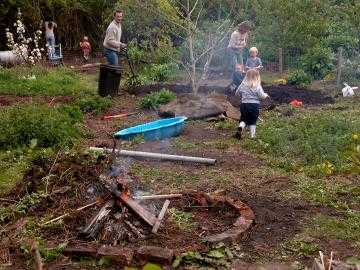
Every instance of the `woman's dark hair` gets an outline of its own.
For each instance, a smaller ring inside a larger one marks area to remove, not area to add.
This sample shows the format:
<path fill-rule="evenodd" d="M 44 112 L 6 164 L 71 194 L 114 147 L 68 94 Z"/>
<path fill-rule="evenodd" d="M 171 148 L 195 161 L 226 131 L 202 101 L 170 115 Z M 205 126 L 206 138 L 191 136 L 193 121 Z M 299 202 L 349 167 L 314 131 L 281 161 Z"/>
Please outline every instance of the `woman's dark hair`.
<path fill-rule="evenodd" d="M 50 21 L 48 24 L 48 28 L 51 29 L 53 28 L 53 23 Z"/>

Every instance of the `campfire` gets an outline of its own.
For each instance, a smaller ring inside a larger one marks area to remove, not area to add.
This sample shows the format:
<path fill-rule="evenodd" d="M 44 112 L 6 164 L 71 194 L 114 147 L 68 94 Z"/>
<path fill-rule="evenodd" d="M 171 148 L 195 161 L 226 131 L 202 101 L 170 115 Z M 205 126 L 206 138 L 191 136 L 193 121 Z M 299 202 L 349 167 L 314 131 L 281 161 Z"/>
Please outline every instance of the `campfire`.
<path fill-rule="evenodd" d="M 169 265 L 174 258 L 175 250 L 157 245 L 170 237 L 165 235 L 185 235 L 203 242 L 213 243 L 237 240 L 241 234 L 249 228 L 253 222 L 254 214 L 248 206 L 240 201 L 232 200 L 223 196 L 221 191 L 211 194 L 195 191 L 186 191 L 176 194 L 146 195 L 139 194 L 139 188 L 135 182 L 128 173 L 129 159 L 117 155 L 108 170 L 99 176 L 99 182 L 104 191 L 101 196 L 102 199 L 76 210 L 83 211 L 92 208 L 97 204 L 100 208 L 96 210 L 91 218 L 86 219 L 84 224 L 79 229 L 78 240 L 71 243 L 64 249 L 64 254 L 68 256 L 89 256 L 96 257 L 107 256 L 115 259 L 123 265 L 130 265 L 134 256 L 138 259 L 153 261 Z M 195 231 L 183 232 L 171 223 L 168 211 L 169 206 L 177 209 L 189 211 L 198 215 L 197 223 L 199 228 Z M 50 223 L 67 216 L 65 215 L 46 222 Z M 221 225 L 226 219 L 227 225 Z M 225 216 L 219 216 L 220 212 Z"/>

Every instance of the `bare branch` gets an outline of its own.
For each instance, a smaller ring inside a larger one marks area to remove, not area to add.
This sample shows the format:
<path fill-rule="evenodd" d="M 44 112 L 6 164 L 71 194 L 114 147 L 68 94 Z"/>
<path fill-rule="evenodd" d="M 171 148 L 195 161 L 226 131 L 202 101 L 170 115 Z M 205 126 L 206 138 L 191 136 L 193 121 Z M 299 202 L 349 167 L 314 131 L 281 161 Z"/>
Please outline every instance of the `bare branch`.
<path fill-rule="evenodd" d="M 190 12 L 189 11 L 190 17 L 196 8 L 198 4 L 199 0 L 196 0 L 196 1 L 191 11 Z"/>

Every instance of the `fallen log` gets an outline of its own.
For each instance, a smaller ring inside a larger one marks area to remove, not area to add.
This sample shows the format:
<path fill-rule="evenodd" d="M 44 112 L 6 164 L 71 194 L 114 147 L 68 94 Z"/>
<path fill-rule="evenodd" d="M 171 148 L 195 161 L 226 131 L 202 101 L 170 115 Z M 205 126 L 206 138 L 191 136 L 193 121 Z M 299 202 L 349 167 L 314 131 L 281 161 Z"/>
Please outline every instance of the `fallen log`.
<path fill-rule="evenodd" d="M 198 163 L 214 165 L 216 163 L 216 159 L 205 158 L 188 156 L 172 155 L 159 153 L 143 152 L 137 151 L 119 150 L 115 149 L 115 153 L 120 156 L 136 157 L 141 158 L 149 158 L 165 160 L 172 161 L 181 161 Z M 91 152 L 92 151 L 97 151 L 109 153 L 113 153 L 113 149 L 104 148 L 90 147 Z"/>

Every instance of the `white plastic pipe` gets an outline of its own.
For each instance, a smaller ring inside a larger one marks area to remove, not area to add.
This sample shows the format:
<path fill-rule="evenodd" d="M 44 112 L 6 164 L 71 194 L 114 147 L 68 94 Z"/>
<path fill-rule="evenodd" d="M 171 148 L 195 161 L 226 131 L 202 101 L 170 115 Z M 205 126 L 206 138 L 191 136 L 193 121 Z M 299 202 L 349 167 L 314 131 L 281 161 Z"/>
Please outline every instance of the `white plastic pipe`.
<path fill-rule="evenodd" d="M 159 153 L 143 152 L 137 151 L 119 150 L 115 149 L 115 153 L 118 155 L 123 156 L 134 157 L 149 158 L 165 160 L 174 161 L 178 161 L 193 162 L 197 163 L 210 164 L 212 165 L 216 163 L 216 159 L 215 159 L 196 157 L 187 156 L 171 155 Z M 99 151 L 103 152 L 112 153 L 112 149 L 104 148 L 90 147 L 91 152 L 92 151 Z"/>

